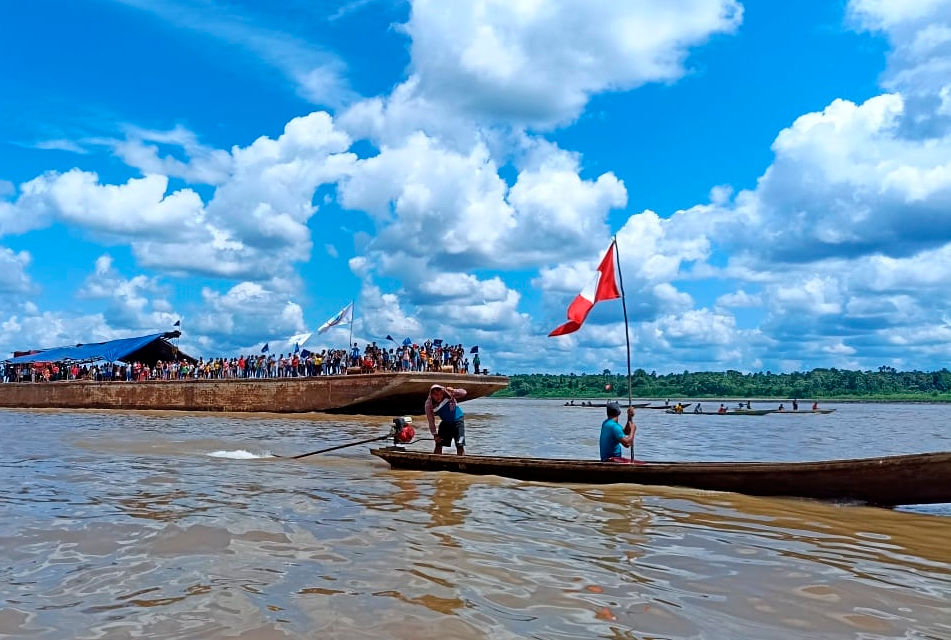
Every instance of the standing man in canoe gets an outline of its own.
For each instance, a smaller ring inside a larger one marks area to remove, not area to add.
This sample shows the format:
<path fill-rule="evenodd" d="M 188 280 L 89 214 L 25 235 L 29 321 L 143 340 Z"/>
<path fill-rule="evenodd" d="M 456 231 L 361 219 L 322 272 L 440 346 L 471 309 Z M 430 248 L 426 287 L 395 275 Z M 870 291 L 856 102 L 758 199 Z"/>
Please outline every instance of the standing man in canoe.
<path fill-rule="evenodd" d="M 627 410 L 627 421 L 623 430 L 617 420 L 621 413 L 619 403 L 609 402 L 606 409 L 607 418 L 602 424 L 600 438 L 600 458 L 602 462 L 610 462 L 629 463 L 633 461 L 623 457 L 622 447 L 633 447 L 633 443 L 636 427 L 633 420 L 634 408 L 629 406 Z"/>
<path fill-rule="evenodd" d="M 430 429 L 435 441 L 434 454 L 442 454 L 444 445 L 448 446 L 451 441 L 455 440 L 457 455 L 465 455 L 465 437 L 464 414 L 462 410 L 458 405 L 457 400 L 466 397 L 466 389 L 446 387 L 434 383 L 431 388 L 425 403 L 425 411 Z M 436 415 L 441 419 L 437 430 L 435 422 Z"/>

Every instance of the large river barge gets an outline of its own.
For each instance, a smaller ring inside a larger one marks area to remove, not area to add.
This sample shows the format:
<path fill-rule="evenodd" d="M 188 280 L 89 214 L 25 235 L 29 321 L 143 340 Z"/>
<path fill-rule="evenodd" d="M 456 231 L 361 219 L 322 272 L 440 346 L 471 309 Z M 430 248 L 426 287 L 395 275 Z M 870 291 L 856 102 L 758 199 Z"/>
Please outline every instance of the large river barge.
<path fill-rule="evenodd" d="M 302 413 L 319 412 L 379 415 L 421 414 L 431 384 L 441 384 L 467 389 L 466 401 L 486 396 L 509 385 L 508 377 L 498 375 L 434 372 L 402 372 L 354 373 L 349 369 L 349 374 L 290 377 L 115 381 L 63 380 L 32 382 L 8 382 L 0 385 L 0 407 L 21 408 L 201 411 Z M 195 360 L 179 351 L 170 341 L 181 334 L 175 331 L 93 344 L 84 344 L 18 353 L 4 362 L 7 366 L 27 368 L 43 363 L 116 362 L 154 364 L 157 360 L 180 359 Z"/>
<path fill-rule="evenodd" d="M 0 407 L 27 408 L 150 410 L 300 413 L 317 412 L 380 415 L 420 415 L 431 384 L 442 384 L 467 389 L 466 401 L 485 396 L 509 386 L 506 376 L 421 372 L 402 372 L 280 378 L 163 380 L 123 382 L 70 381 L 7 383 L 0 385 Z"/>

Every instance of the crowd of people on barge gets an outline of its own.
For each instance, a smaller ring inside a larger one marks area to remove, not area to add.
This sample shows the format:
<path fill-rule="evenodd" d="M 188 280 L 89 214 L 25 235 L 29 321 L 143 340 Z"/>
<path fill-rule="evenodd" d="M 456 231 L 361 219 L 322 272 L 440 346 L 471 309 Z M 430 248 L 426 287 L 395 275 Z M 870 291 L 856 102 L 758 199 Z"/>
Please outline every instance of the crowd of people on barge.
<path fill-rule="evenodd" d="M 313 351 L 296 347 L 292 353 L 268 354 L 266 345 L 260 354 L 192 360 L 186 359 L 159 361 L 154 363 L 132 362 L 69 363 L 59 362 L 41 362 L 25 364 L 3 364 L 2 382 L 42 382 L 62 380 L 125 381 L 211 379 L 252 379 L 327 376 L 361 373 L 394 372 L 423 372 L 427 371 L 461 373 L 483 373 L 478 347 L 471 348 L 472 362 L 462 344 L 448 345 L 441 340 L 430 339 L 420 344 L 414 343 L 388 348 L 375 342 L 366 343 L 362 349 L 356 341 L 349 349 L 325 349 Z"/>

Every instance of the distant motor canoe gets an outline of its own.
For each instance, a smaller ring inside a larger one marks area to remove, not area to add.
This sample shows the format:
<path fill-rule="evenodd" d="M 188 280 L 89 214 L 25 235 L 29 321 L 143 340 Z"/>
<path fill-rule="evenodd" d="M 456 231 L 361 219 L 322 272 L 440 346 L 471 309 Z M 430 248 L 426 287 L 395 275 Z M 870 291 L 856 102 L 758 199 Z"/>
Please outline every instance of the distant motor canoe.
<path fill-rule="evenodd" d="M 675 404 L 673 405 L 652 406 L 648 405 L 641 408 L 647 409 L 666 410 L 673 411 L 677 405 Z M 689 407 L 693 406 L 693 403 L 682 403 L 681 406 L 685 410 Z"/>
<path fill-rule="evenodd" d="M 394 468 L 424 471 L 444 471 L 480 475 L 495 475 L 523 480 L 562 483 L 600 484 L 623 483 L 687 487 L 702 490 L 735 492 L 749 495 L 799 497 L 825 500 L 858 501 L 880 506 L 951 502 L 951 452 L 931 453 L 870 458 L 808 462 L 649 462 L 638 464 L 624 464 L 589 461 L 506 457 L 442 455 L 407 451 L 396 448 L 371 449 L 372 454 L 384 459 Z"/>
<path fill-rule="evenodd" d="M 810 409 L 802 410 L 781 410 L 775 409 L 770 411 L 770 413 L 779 414 L 829 414 L 835 411 L 835 409 L 818 409 L 814 410 Z"/>
<path fill-rule="evenodd" d="M 717 410 L 706 412 L 683 411 L 679 412 L 671 408 L 666 410 L 665 413 L 671 414 L 710 415 L 732 415 L 759 416 L 777 414 L 790 414 L 794 415 L 799 414 L 829 414 L 835 411 L 835 409 L 807 410 L 795 410 L 761 409 L 730 409 L 722 413 Z M 644 407 L 647 408 L 662 408 L 660 407 Z"/>
<path fill-rule="evenodd" d="M 574 403 L 566 402 L 564 406 L 572 407 L 593 408 L 606 408 L 607 403 Z M 627 401 L 619 400 L 615 401 L 624 408 L 631 406 L 635 408 L 645 408 L 651 403 L 633 403 L 628 406 Z"/>
<path fill-rule="evenodd" d="M 401 372 L 305 377 L 170 380 L 124 382 L 66 381 L 0 384 L 0 407 L 26 408 L 152 410 L 303 413 L 318 412 L 382 415 L 421 414 L 430 386 L 437 383 L 465 388 L 467 392 L 466 400 L 482 397 L 509 386 L 509 378 L 500 376 L 423 372 Z"/>
<path fill-rule="evenodd" d="M 688 412 L 684 411 L 678 412 L 672 409 L 670 409 L 664 412 L 669 414 L 698 415 L 733 415 L 756 416 L 766 415 L 774 412 L 776 410 L 762 410 L 738 409 L 728 410 L 722 413 L 716 410 L 708 412 Z"/>

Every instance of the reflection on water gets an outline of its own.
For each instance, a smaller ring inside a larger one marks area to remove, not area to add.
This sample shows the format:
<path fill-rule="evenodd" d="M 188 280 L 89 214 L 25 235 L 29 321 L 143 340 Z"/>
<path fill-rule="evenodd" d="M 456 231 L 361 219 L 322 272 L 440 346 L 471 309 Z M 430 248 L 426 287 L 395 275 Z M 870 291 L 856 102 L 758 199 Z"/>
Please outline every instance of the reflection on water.
<path fill-rule="evenodd" d="M 664 487 L 556 485 L 450 474 L 392 471 L 360 446 L 294 461 L 269 455 L 292 455 L 385 433 L 389 421 L 333 416 L 261 416 L 10 411 L 0 413 L 4 438 L 0 466 L 7 480 L 0 488 L 0 636 L 19 638 L 467 638 L 790 638 L 951 638 L 951 509 L 945 505 L 888 510 L 787 499 L 768 499 Z M 814 459 L 951 449 L 951 406 L 843 405 L 831 416 L 697 417 L 638 411 L 638 456 L 649 459 Z M 467 404 L 469 447 L 475 453 L 553 457 L 595 457 L 601 413 L 555 402 L 480 400 Z"/>

